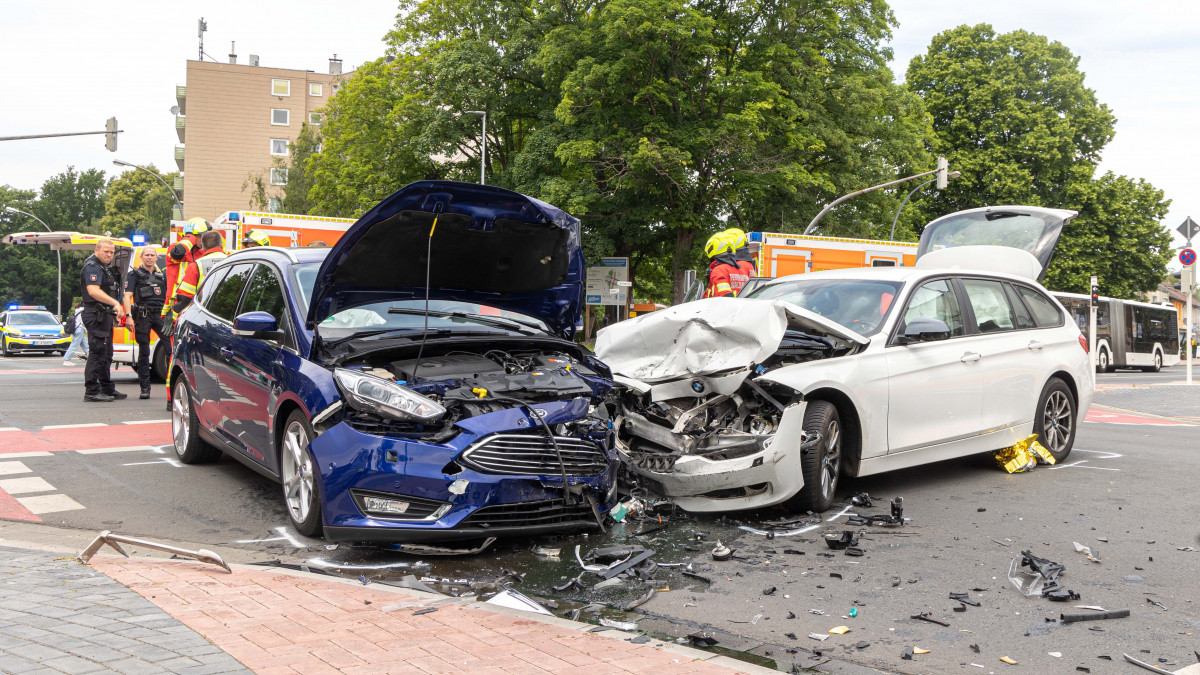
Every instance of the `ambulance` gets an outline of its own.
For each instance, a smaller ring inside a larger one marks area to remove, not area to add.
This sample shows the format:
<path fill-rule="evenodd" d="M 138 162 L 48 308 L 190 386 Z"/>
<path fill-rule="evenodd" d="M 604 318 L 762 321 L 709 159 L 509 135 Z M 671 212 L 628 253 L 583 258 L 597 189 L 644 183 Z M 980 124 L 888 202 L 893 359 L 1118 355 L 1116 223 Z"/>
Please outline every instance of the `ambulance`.
<path fill-rule="evenodd" d="M 226 251 L 233 252 L 242 248 L 242 239 L 251 230 L 256 230 L 270 237 L 271 245 L 285 248 L 315 245 L 333 245 L 356 220 L 349 218 L 243 211 L 229 211 L 221 214 L 209 223 L 211 227 L 222 232 Z M 186 222 L 172 220 L 170 240 L 173 244 L 182 236 Z"/>
<path fill-rule="evenodd" d="M 747 234 L 751 251 L 755 258 L 757 272 L 760 277 L 772 278 L 828 270 L 868 267 L 912 267 L 915 263 L 918 246 L 917 242 L 904 242 L 764 232 L 752 232 Z"/>

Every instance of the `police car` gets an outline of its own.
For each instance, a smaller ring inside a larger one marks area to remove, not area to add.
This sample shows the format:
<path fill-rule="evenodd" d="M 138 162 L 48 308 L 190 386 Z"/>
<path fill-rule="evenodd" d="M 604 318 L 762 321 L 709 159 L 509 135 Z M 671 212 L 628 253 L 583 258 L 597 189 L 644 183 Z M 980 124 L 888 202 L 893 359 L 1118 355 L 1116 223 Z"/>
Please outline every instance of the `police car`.
<path fill-rule="evenodd" d="M 55 316 L 43 306 L 11 305 L 0 316 L 0 351 L 5 357 L 17 352 L 65 353 L 73 337 L 66 334 Z"/>

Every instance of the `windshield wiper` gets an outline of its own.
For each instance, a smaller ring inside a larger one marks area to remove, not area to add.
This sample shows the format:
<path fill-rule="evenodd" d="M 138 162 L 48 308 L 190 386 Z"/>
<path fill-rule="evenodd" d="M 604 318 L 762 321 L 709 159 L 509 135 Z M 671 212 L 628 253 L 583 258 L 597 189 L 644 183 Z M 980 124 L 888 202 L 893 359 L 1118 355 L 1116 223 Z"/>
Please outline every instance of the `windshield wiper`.
<path fill-rule="evenodd" d="M 325 338 L 321 340 L 327 345 L 332 345 L 355 339 L 380 339 L 391 334 L 403 331 L 413 331 L 420 332 L 421 328 L 411 328 L 413 327 L 399 328 L 393 327 L 393 328 L 359 331 L 347 336 L 333 339 Z M 437 333 L 446 332 L 442 329 L 431 331 L 429 333 Z M 340 330 L 337 328 L 333 327 L 329 327 L 330 330 Z"/>
<path fill-rule="evenodd" d="M 444 318 L 458 318 L 483 324 L 510 328 L 518 330 L 522 327 L 534 328 L 540 330 L 540 326 L 519 321 L 514 319 L 489 315 L 475 314 L 457 311 L 450 312 L 434 310 L 430 310 L 428 315 Z M 399 314 L 423 316 L 426 311 L 407 308 L 393 308 L 387 310 L 389 314 Z"/>

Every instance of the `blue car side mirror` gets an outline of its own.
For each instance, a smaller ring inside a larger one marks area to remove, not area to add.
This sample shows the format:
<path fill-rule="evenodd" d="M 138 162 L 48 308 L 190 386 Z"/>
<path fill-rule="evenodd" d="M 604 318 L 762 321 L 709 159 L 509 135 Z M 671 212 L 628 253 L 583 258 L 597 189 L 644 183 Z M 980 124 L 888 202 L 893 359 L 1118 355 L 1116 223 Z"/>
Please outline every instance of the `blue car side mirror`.
<path fill-rule="evenodd" d="M 233 333 L 238 336 L 259 339 L 277 339 L 282 336 L 282 332 L 278 329 L 278 322 L 271 314 L 261 311 L 252 311 L 237 316 L 233 323 Z"/>

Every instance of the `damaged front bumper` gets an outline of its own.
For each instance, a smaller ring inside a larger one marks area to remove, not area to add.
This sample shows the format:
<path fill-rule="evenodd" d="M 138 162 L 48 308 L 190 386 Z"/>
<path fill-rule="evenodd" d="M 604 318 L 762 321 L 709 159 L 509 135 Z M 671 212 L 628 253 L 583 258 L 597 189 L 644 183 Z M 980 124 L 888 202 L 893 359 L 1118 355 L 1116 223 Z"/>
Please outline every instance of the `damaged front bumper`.
<path fill-rule="evenodd" d="M 731 432 L 720 440 L 726 446 L 742 443 L 755 443 L 760 449 L 749 454 L 723 459 L 719 448 L 711 455 L 698 454 L 664 455 L 662 462 L 635 451 L 618 435 L 615 445 L 619 456 L 628 471 L 649 482 L 651 489 L 670 499 L 681 508 L 694 512 L 715 512 L 766 507 L 782 503 L 797 494 L 804 486 L 801 458 L 806 448 L 815 444 L 815 439 L 808 439 L 802 429 L 806 402 L 800 401 L 784 408 L 776 433 L 758 436 L 747 432 Z M 681 449 L 691 440 L 643 419 L 623 420 L 635 437 L 645 439 L 668 448 Z"/>
<path fill-rule="evenodd" d="M 476 434 L 465 430 L 444 445 L 365 433 L 342 421 L 333 424 L 311 441 L 310 448 L 318 464 L 325 536 L 329 541 L 391 542 L 396 543 L 456 541 L 517 534 L 528 535 L 598 529 L 600 517 L 616 503 L 616 455 L 605 442 L 596 443 L 606 463 L 601 472 L 588 476 L 568 474 L 566 495 L 560 474 L 530 475 L 489 473 L 471 467 L 462 458 L 465 451 L 491 436 L 508 432 L 521 432 L 531 439 L 546 438 L 525 424 Z M 404 513 L 383 513 L 371 510 L 372 506 L 402 502 Z M 513 412 L 513 422 L 521 414 Z M 552 404 L 538 407 L 557 408 Z"/>

